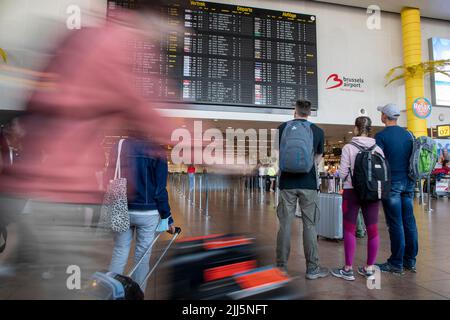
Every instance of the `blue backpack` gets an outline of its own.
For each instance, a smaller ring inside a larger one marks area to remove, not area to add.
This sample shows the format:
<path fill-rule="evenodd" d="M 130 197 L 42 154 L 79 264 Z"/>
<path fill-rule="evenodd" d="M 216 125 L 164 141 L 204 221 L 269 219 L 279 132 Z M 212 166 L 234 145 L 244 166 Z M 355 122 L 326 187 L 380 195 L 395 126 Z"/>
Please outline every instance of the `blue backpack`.
<path fill-rule="evenodd" d="M 283 131 L 280 143 L 280 168 L 282 172 L 299 173 L 309 173 L 313 167 L 314 163 L 314 156 L 313 133 L 311 127 L 311 123 L 307 121 L 300 121 L 290 120 L 287 124 Z"/>

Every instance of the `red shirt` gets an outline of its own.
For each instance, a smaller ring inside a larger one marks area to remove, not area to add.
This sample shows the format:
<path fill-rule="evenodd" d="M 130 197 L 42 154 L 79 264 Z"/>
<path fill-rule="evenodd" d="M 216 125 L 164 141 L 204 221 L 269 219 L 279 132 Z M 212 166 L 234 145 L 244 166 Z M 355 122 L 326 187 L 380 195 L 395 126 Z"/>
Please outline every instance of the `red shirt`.
<path fill-rule="evenodd" d="M 189 168 L 188 166 L 187 172 L 190 173 L 195 173 L 196 171 L 195 167 L 191 166 Z"/>

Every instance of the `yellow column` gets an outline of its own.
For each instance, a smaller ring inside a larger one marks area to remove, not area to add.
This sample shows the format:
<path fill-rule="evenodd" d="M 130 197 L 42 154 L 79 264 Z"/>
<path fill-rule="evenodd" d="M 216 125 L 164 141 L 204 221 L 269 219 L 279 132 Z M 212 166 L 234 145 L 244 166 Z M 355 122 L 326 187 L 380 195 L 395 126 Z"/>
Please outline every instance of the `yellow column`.
<path fill-rule="evenodd" d="M 403 46 L 404 65 L 407 67 L 418 64 L 422 62 L 422 40 L 421 33 L 420 10 L 415 8 L 404 8 L 401 12 Z M 407 128 L 414 133 L 416 137 L 421 136 L 427 136 L 427 120 L 416 117 L 413 111 L 412 106 L 415 100 L 420 97 L 424 97 L 424 77 L 423 72 L 419 72 L 412 78 L 405 79 L 405 86 L 407 118 Z"/>

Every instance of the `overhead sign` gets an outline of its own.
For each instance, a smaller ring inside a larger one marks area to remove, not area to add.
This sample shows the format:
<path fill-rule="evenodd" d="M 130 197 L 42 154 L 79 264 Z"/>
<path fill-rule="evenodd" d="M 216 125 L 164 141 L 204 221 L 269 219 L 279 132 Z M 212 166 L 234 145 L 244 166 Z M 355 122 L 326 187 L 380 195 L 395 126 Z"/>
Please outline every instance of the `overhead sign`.
<path fill-rule="evenodd" d="M 414 114 L 419 118 L 424 119 L 428 118 L 431 114 L 432 108 L 432 106 L 429 100 L 423 97 L 419 98 L 417 98 L 414 102 L 412 107 L 413 109 Z"/>
<path fill-rule="evenodd" d="M 440 138 L 450 137 L 450 124 L 446 124 L 448 125 L 443 125 L 437 126 L 437 136 Z"/>

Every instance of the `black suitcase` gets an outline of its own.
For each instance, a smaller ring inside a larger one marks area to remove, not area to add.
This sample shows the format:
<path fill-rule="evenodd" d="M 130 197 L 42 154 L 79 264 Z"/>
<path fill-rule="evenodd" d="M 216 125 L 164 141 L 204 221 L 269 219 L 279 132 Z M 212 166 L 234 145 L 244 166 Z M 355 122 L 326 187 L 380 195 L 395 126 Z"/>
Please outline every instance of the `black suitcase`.
<path fill-rule="evenodd" d="M 97 272 L 92 276 L 88 287 L 87 294 L 94 297 L 104 300 L 144 300 L 144 293 L 141 289 L 141 285 L 149 278 L 156 269 L 168 250 L 181 232 L 181 228 L 177 227 L 173 237 L 157 261 L 149 271 L 141 284 L 136 283 L 131 277 L 137 269 L 160 236 L 161 233 L 156 237 L 140 260 L 127 275 L 123 275 L 112 272 L 105 271 L 101 272 Z"/>

